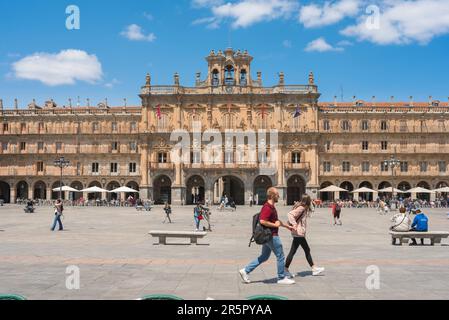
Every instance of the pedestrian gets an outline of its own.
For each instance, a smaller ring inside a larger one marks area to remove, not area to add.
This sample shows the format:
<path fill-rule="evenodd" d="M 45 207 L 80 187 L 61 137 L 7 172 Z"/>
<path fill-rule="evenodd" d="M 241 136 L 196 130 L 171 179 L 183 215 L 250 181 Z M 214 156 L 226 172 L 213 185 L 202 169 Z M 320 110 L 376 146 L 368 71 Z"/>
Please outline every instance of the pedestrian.
<path fill-rule="evenodd" d="M 416 214 L 416 215 L 411 226 L 411 230 L 409 231 L 423 232 L 427 232 L 428 230 L 428 217 L 419 209 L 418 209 L 413 213 Z M 417 245 L 416 239 L 411 237 L 411 241 L 410 245 Z M 424 245 L 424 240 L 425 239 L 421 238 L 421 245 Z"/>
<path fill-rule="evenodd" d="M 260 265 L 268 260 L 272 251 L 276 255 L 277 262 L 278 284 L 294 284 L 295 281 L 286 277 L 285 270 L 285 258 L 282 243 L 278 233 L 279 233 L 279 227 L 283 227 L 293 231 L 293 227 L 283 223 L 282 221 L 278 219 L 278 215 L 275 206 L 279 199 L 279 193 L 277 189 L 272 187 L 267 190 L 267 201 L 263 206 L 260 215 L 260 224 L 265 227 L 271 230 L 272 237 L 268 242 L 262 245 L 261 255 L 250 263 L 244 268 L 239 271 L 240 276 L 245 283 L 250 283 L 249 274 Z"/>
<path fill-rule="evenodd" d="M 200 222 L 203 218 L 202 213 L 202 209 L 200 203 L 199 203 L 195 206 L 194 211 L 194 215 L 195 227 L 196 227 L 195 231 L 199 231 L 200 226 Z"/>
<path fill-rule="evenodd" d="M 254 199 L 254 205 L 259 205 L 259 195 L 257 192 Z"/>
<path fill-rule="evenodd" d="M 337 201 L 333 201 L 332 206 L 332 212 L 334 220 L 334 226 L 338 224 L 339 225 L 341 226 L 342 224 L 340 217 L 341 217 L 341 212 L 342 206 L 340 201 L 338 199 Z"/>
<path fill-rule="evenodd" d="M 248 200 L 249 200 L 249 204 L 251 208 L 253 205 L 253 196 L 251 193 Z"/>
<path fill-rule="evenodd" d="M 316 276 L 322 273 L 325 269 L 321 267 L 317 267 L 314 263 L 310 252 L 310 248 L 306 239 L 307 221 L 311 214 L 312 210 L 312 201 L 309 195 L 304 195 L 299 203 L 296 203 L 292 211 L 289 212 L 288 217 L 289 224 L 293 227 L 292 234 L 293 238 L 290 251 L 287 257 L 285 265 L 285 272 L 286 276 L 292 279 L 294 275 L 290 273 L 289 268 L 299 246 L 301 246 L 305 253 L 306 259 L 312 269 L 313 276 Z"/>
<path fill-rule="evenodd" d="M 169 206 L 168 202 L 165 202 L 164 210 L 166 215 L 165 219 L 164 219 L 163 223 L 165 223 L 168 218 L 169 223 L 172 223 L 170 216 L 172 214 L 172 210 L 170 204 Z"/>
<path fill-rule="evenodd" d="M 54 215 L 55 215 L 53 224 L 51 230 L 52 231 L 54 231 L 57 223 L 59 226 L 59 231 L 63 231 L 63 226 L 61 221 L 61 217 L 63 214 L 63 210 L 64 210 L 62 201 L 63 200 L 60 199 L 56 200 L 54 208 L 55 208 Z"/>

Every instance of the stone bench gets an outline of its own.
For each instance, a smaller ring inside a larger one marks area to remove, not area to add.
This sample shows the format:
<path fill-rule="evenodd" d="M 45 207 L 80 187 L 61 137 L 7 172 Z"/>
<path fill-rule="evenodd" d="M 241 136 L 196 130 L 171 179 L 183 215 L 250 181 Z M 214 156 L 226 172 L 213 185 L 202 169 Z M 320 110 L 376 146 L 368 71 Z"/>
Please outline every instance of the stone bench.
<path fill-rule="evenodd" d="M 399 239 L 399 245 L 402 245 L 404 243 L 408 243 L 409 239 L 415 238 L 416 239 L 430 239 L 432 245 L 436 244 L 434 243 L 440 244 L 442 239 L 444 238 L 448 238 L 449 236 L 449 232 L 439 231 L 418 232 L 416 231 L 403 232 L 391 231 L 390 234 L 392 237 L 392 245 L 396 245 L 396 240 Z"/>
<path fill-rule="evenodd" d="M 197 239 L 205 237 L 207 234 L 207 232 L 197 232 L 175 231 L 150 231 L 149 234 L 153 237 L 158 237 L 159 239 L 159 244 L 163 245 L 167 245 L 166 240 L 168 238 L 190 238 L 190 243 L 193 244 L 198 244 Z"/>

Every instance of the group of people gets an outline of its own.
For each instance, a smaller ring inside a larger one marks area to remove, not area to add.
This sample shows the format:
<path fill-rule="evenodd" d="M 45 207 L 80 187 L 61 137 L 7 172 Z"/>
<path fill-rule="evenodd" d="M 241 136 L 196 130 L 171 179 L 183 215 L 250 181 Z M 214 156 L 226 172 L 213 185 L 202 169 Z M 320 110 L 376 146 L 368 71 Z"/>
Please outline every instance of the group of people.
<path fill-rule="evenodd" d="M 225 194 L 224 193 L 220 200 L 220 204 L 218 208 L 219 210 L 223 210 L 225 207 L 234 208 L 232 209 L 236 210 L 236 204 L 232 197 L 229 197 Z"/>
<path fill-rule="evenodd" d="M 209 226 L 203 228 L 204 231 L 213 231 L 211 230 L 210 217 L 211 213 L 209 208 L 202 205 L 202 203 L 198 203 L 195 207 L 193 211 L 194 215 L 195 226 L 195 230 L 196 232 L 200 231 L 200 222 L 204 220 L 207 224 Z"/>
<path fill-rule="evenodd" d="M 273 187 L 268 189 L 267 194 L 267 201 L 262 207 L 259 218 L 261 225 L 271 231 L 271 238 L 267 242 L 263 244 L 260 256 L 253 260 L 244 268 L 238 271 L 244 283 L 250 283 L 249 274 L 259 266 L 268 260 L 272 251 L 276 257 L 277 263 L 277 283 L 289 285 L 295 283 L 293 274 L 288 270 L 290 266 L 299 246 L 301 246 L 306 254 L 306 258 L 312 270 L 312 274 L 316 276 L 324 272 L 324 268 L 316 266 L 311 255 L 311 251 L 306 239 L 307 221 L 311 214 L 312 201 L 309 195 L 304 195 L 300 202 L 296 203 L 293 208 L 288 214 L 288 222 L 286 223 L 280 220 L 275 206 L 278 201 L 280 196 L 278 190 Z M 291 232 L 292 240 L 290 251 L 285 259 L 283 247 L 279 234 L 279 229 L 282 227 Z"/>
<path fill-rule="evenodd" d="M 398 213 L 391 218 L 392 225 L 389 230 L 400 232 L 407 232 L 411 231 L 422 232 L 428 232 L 428 224 L 429 218 L 419 209 L 412 209 L 408 211 L 406 207 L 401 206 Z M 412 238 L 410 245 L 417 245 L 416 239 Z M 424 243 L 424 239 L 421 238 L 421 245 L 425 244 Z M 412 222 L 411 215 L 415 215 Z"/>

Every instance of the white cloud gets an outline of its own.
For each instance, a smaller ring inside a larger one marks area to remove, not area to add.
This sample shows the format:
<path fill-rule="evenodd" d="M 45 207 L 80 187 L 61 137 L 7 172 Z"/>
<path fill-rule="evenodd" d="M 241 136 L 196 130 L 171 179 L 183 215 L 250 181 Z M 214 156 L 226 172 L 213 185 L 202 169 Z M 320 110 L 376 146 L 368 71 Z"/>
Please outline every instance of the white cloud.
<path fill-rule="evenodd" d="M 292 46 L 292 42 L 289 40 L 284 40 L 282 44 L 285 48 L 291 48 Z"/>
<path fill-rule="evenodd" d="M 422 44 L 426 44 L 434 38 L 445 34 L 449 34 L 449 0 L 384 0 L 381 4 L 380 21 L 379 28 L 368 28 L 366 21 L 371 18 L 368 14 L 360 17 L 357 23 L 346 28 L 340 32 L 344 35 L 354 37 L 361 41 L 366 40 L 380 45 L 399 44 L 407 44 L 415 42 Z"/>
<path fill-rule="evenodd" d="M 305 51 L 310 52 L 319 52 L 338 51 L 343 51 L 344 49 L 340 47 L 334 47 L 328 43 L 326 41 L 323 37 L 321 37 L 317 39 L 310 42 L 305 49 Z"/>
<path fill-rule="evenodd" d="M 299 9 L 296 0 L 241 0 L 233 3 L 229 2 L 225 4 L 211 4 L 216 1 L 199 1 L 199 2 L 209 3 L 213 16 L 208 18 L 196 20 L 195 24 L 204 23 L 208 23 L 210 27 L 216 28 L 224 19 L 229 19 L 233 22 L 231 24 L 233 28 L 244 28 L 263 21 L 270 21 L 281 18 L 287 18 Z"/>
<path fill-rule="evenodd" d="M 307 28 L 320 27 L 329 25 L 337 23 L 347 17 L 352 17 L 356 15 L 359 11 L 361 4 L 362 0 L 338 0 L 340 1 L 326 2 L 322 5 L 318 5 L 313 3 L 305 6 L 301 7 L 299 15 L 299 21 Z"/>
<path fill-rule="evenodd" d="M 111 89 L 116 85 L 120 84 L 121 82 L 119 81 L 115 78 L 114 78 L 109 82 L 105 83 L 105 85 L 104 86 L 109 89 Z"/>
<path fill-rule="evenodd" d="M 65 85 L 74 84 L 78 81 L 84 81 L 92 84 L 100 80 L 103 74 L 101 64 L 95 55 L 90 55 L 84 51 L 78 50 L 71 49 L 61 51 L 55 54 L 49 53 L 35 53 L 20 60 L 12 64 L 14 76 L 19 79 L 36 80 L 50 86 Z"/>
<path fill-rule="evenodd" d="M 192 0 L 192 6 L 195 7 L 199 8 L 202 7 L 211 7 L 220 5 L 225 2 L 223 1 L 225 0 Z"/>
<path fill-rule="evenodd" d="M 152 42 L 157 39 L 153 32 L 145 36 L 141 27 L 135 24 L 130 24 L 132 25 L 127 26 L 124 31 L 120 33 L 122 36 L 132 41 L 145 41 Z"/>

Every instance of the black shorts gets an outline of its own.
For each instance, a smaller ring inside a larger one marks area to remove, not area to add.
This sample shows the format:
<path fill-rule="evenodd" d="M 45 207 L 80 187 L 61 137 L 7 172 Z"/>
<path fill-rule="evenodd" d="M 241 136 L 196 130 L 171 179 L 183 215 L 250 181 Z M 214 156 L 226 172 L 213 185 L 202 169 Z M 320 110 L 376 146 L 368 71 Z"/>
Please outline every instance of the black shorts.
<path fill-rule="evenodd" d="M 335 211 L 334 216 L 334 218 L 338 218 L 339 220 L 341 212 L 342 211 Z"/>

